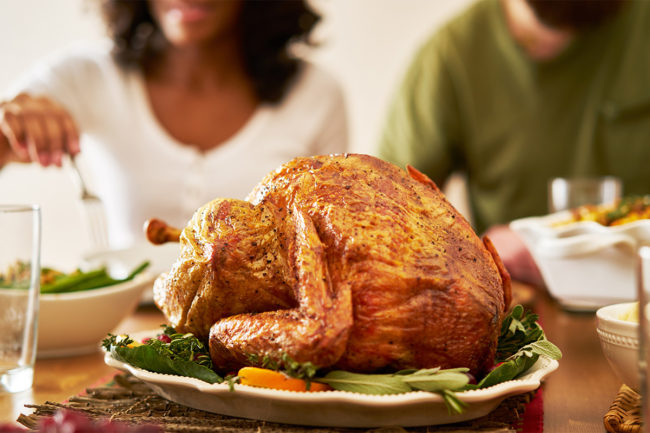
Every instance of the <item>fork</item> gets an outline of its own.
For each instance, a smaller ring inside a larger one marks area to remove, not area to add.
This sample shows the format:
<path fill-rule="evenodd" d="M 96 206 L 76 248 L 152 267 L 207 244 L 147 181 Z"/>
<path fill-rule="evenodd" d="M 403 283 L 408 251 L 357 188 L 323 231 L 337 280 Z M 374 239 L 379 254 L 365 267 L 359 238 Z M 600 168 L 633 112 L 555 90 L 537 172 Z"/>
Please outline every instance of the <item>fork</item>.
<path fill-rule="evenodd" d="M 76 183 L 80 190 L 80 198 L 82 206 L 84 220 L 89 237 L 91 247 L 95 250 L 107 249 L 108 245 L 108 240 L 106 216 L 104 206 L 100 198 L 89 192 L 83 177 L 79 169 L 74 156 L 69 158 L 72 175 Z"/>

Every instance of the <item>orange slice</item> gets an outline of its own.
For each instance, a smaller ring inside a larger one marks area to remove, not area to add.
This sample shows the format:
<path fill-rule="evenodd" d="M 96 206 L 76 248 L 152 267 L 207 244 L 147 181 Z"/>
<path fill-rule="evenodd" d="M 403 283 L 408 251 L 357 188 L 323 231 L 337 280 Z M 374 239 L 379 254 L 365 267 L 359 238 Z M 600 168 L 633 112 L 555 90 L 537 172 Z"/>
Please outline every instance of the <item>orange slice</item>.
<path fill-rule="evenodd" d="M 315 382 L 311 381 L 309 389 L 307 389 L 307 383 L 305 380 L 289 377 L 283 373 L 267 369 L 255 367 L 244 367 L 239 370 L 238 374 L 241 384 L 258 387 L 268 388 L 281 390 L 300 391 L 305 392 L 324 391 L 333 389 L 325 384 Z"/>

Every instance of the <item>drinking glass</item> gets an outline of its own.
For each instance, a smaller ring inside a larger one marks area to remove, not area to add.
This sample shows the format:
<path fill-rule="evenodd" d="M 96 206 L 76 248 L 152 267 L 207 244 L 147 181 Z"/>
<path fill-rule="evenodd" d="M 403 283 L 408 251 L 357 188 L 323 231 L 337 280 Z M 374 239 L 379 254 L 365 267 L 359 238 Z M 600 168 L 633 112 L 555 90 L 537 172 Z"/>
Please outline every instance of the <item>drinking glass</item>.
<path fill-rule="evenodd" d="M 639 317 L 639 362 L 638 360 L 640 390 L 642 402 L 641 414 L 643 420 L 650 420 L 650 374 L 648 371 L 648 365 L 650 361 L 650 279 L 650 246 L 642 246 L 638 249 L 637 260 L 637 284 L 639 305 L 639 309 L 638 313 Z M 650 426 L 646 422 L 644 432 L 650 431 Z"/>
<path fill-rule="evenodd" d="M 622 183 L 619 178 L 611 176 L 603 177 L 560 178 L 551 179 L 548 185 L 549 211 L 552 213 L 574 208 L 584 205 L 591 204 L 595 205 L 611 203 L 621 197 L 622 189 Z"/>
<path fill-rule="evenodd" d="M 36 205 L 0 205 L 0 392 L 18 392 L 30 388 L 33 382 L 33 369 L 36 352 L 39 298 L 40 286 L 40 243 L 41 221 L 40 208 Z"/>

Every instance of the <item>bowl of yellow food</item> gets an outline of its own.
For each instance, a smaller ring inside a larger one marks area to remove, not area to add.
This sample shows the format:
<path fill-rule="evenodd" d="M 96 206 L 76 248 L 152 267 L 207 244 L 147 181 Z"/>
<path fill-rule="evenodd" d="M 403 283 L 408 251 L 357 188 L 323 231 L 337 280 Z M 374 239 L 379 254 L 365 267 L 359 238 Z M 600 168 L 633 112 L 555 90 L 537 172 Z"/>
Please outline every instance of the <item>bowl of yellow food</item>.
<path fill-rule="evenodd" d="M 91 268 L 85 270 L 77 269 L 71 272 L 65 272 L 45 267 L 41 270 L 41 290 L 39 304 L 37 358 L 69 356 L 99 351 L 101 342 L 106 335 L 118 326 L 123 319 L 133 312 L 142 297 L 143 291 L 152 286 L 154 276 L 146 270 L 148 263 L 143 262 L 124 275 L 112 275 L 107 267 Z M 29 272 L 28 268 L 19 262 L 0 274 L 0 291 L 14 291 L 21 290 L 15 282 L 21 281 L 21 272 Z"/>
<path fill-rule="evenodd" d="M 603 306 L 631 301 L 636 298 L 635 268 L 635 252 L 638 245 L 650 242 L 650 196 L 636 196 L 625 198 L 609 205 L 587 206 L 539 217 L 531 217 L 513 221 L 510 226 L 523 240 L 540 270 L 550 294 L 567 310 L 594 311 Z"/>
<path fill-rule="evenodd" d="M 638 391 L 639 387 L 638 344 L 638 303 L 633 302 L 610 305 L 601 308 L 596 312 L 597 320 L 597 331 L 603 353 L 615 374 L 625 384 Z"/>

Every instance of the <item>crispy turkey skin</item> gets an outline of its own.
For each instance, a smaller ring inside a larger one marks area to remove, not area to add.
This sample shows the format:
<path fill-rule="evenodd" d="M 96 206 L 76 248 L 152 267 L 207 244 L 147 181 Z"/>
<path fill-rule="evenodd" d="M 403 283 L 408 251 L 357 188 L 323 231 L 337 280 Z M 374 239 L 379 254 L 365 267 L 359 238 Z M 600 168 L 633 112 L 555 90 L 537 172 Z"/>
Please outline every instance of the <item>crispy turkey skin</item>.
<path fill-rule="evenodd" d="M 510 279 L 488 238 L 481 241 L 465 219 L 451 206 L 433 182 L 415 169 L 403 170 L 385 161 L 366 155 L 347 154 L 294 159 L 268 175 L 245 200 L 217 199 L 199 209 L 180 236 L 181 254 L 169 273 L 159 276 L 154 287 L 154 300 L 176 329 L 209 339 L 211 356 L 218 369 L 229 370 L 253 363 L 251 356 L 279 358 L 285 353 L 300 362 L 310 361 L 319 366 L 364 372 L 437 367 L 468 367 L 472 373 L 481 376 L 492 366 L 501 322 L 510 300 Z"/>

